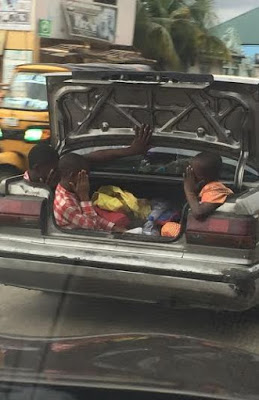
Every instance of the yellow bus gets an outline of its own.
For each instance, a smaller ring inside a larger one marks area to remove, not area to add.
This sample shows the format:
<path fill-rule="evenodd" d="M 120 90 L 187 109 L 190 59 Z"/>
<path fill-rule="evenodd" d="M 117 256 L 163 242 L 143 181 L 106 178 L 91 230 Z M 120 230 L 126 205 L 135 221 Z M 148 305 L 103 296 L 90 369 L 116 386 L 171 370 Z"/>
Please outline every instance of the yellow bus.
<path fill-rule="evenodd" d="M 16 67 L 10 85 L 5 92 L 0 103 L 0 181 L 7 177 L 24 172 L 28 166 L 28 154 L 32 147 L 40 141 L 50 141 L 49 117 L 46 84 L 46 78 L 44 74 L 48 73 L 65 72 L 70 71 L 69 67 L 64 65 L 46 64 L 28 64 Z"/>

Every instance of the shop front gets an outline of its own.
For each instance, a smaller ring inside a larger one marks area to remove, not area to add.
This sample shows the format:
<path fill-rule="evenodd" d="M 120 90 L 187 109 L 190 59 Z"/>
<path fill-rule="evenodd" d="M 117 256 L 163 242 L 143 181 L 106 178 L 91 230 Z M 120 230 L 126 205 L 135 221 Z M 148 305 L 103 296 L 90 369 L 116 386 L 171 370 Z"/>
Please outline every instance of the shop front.
<path fill-rule="evenodd" d="M 98 62 L 94 58 L 95 51 L 101 56 L 96 49 L 108 51 L 113 48 L 121 47 L 125 50 L 131 50 L 134 35 L 136 8 L 136 0 L 26 0 L 0 0 L 0 83 L 9 84 L 13 71 L 17 65 L 42 62 L 75 63 L 88 62 L 93 56 L 93 62 Z M 119 57 L 115 57 L 117 63 Z"/>
<path fill-rule="evenodd" d="M 18 65 L 26 63 L 30 63 L 37 60 L 38 40 L 34 30 L 34 10 L 35 4 L 34 0 L 0 0 L 0 48 L 1 66 L 0 70 L 1 74 L 1 82 L 5 84 L 9 84 L 14 68 Z"/>

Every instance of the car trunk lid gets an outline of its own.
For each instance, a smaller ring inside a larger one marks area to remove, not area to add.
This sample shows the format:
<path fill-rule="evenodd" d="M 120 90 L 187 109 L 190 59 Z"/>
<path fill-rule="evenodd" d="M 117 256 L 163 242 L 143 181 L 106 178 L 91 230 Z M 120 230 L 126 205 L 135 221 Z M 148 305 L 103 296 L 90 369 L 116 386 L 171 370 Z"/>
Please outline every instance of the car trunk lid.
<path fill-rule="evenodd" d="M 246 161 L 255 168 L 259 170 L 259 152 L 257 144 L 258 108 L 258 80 L 254 79 L 233 81 L 210 75 L 200 75 L 165 72 L 107 71 L 86 71 L 74 72 L 72 76 L 60 75 L 48 77 L 48 89 L 51 115 L 52 135 L 53 144 L 64 151 L 72 150 L 88 146 L 129 144 L 132 139 L 134 125 L 145 123 L 150 124 L 154 132 L 152 142 L 154 146 L 159 145 L 184 147 L 200 150 L 212 150 L 239 160 L 238 167 L 239 181 L 242 177 L 242 170 Z"/>

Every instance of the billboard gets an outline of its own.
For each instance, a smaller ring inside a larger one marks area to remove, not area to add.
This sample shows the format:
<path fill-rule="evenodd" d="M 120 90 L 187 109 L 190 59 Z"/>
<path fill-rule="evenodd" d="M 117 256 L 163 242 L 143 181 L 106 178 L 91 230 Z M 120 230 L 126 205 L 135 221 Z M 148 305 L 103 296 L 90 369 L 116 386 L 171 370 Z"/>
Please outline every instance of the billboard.
<path fill-rule="evenodd" d="M 0 30 L 19 30 L 28 31 L 32 30 L 32 18 L 33 0 L 0 0 Z"/>
<path fill-rule="evenodd" d="M 79 37 L 101 39 L 113 43 L 115 42 L 116 34 L 117 7 L 103 4 L 79 0 L 70 1 L 72 0 L 63 0 L 62 3 L 65 16 L 69 32 L 70 35 Z"/>

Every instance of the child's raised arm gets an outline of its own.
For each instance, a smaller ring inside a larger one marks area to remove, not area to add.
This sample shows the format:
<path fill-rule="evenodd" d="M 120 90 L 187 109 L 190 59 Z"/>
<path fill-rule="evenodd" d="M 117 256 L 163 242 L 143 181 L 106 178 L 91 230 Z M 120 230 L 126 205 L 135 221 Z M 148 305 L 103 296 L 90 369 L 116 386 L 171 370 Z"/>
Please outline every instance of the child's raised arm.
<path fill-rule="evenodd" d="M 137 155 L 140 154 L 145 154 L 148 150 L 150 146 L 150 141 L 152 136 L 152 132 L 151 128 L 147 125 L 142 125 L 140 128 L 135 126 L 135 137 L 132 143 L 129 147 L 124 148 L 103 150 L 96 151 L 86 155 L 84 157 L 90 164 L 94 163 L 105 162 L 124 157 Z"/>

